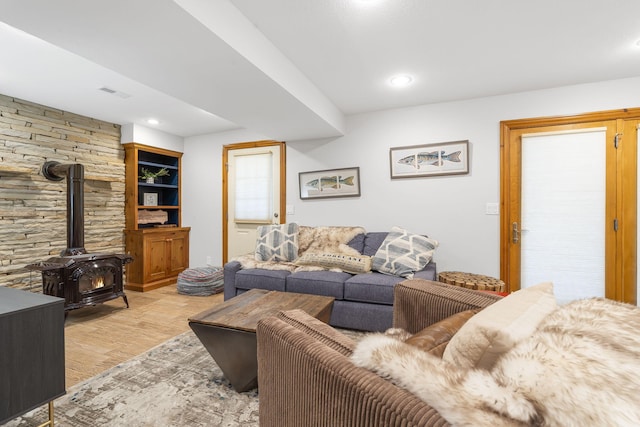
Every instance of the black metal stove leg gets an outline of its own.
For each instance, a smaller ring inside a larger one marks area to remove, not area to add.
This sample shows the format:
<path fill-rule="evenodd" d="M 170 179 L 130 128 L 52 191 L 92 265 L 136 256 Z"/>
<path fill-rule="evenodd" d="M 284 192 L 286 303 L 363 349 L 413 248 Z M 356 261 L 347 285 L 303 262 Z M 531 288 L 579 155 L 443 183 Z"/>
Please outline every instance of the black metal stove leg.
<path fill-rule="evenodd" d="M 129 305 L 127 297 L 124 293 L 122 296 L 122 297 L 126 305 L 126 308 L 129 308 Z"/>

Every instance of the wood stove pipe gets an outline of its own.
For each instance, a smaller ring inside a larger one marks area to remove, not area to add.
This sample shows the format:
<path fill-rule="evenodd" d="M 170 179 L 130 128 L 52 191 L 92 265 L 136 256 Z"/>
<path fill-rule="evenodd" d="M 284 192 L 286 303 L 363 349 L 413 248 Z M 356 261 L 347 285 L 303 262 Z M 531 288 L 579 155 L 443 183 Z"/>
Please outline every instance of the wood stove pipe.
<path fill-rule="evenodd" d="M 84 247 L 84 168 L 82 164 L 63 164 L 53 161 L 49 161 L 44 163 L 42 170 L 43 175 L 48 179 L 54 181 L 60 181 L 67 177 L 67 248 L 61 252 L 61 256 L 68 256 L 86 254 L 87 252 Z"/>

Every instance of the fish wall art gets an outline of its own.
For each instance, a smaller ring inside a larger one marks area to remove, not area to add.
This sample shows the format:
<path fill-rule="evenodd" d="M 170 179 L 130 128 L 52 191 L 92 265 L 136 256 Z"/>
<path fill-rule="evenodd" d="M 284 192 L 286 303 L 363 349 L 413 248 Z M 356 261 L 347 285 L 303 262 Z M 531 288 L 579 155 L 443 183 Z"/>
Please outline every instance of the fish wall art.
<path fill-rule="evenodd" d="M 458 151 L 447 154 L 444 149 L 439 152 L 438 151 L 426 152 L 421 152 L 401 158 L 398 163 L 410 165 L 419 170 L 422 164 L 428 164 L 434 166 L 442 166 L 445 161 L 456 162 L 461 162 L 460 157 L 461 151 Z"/>
<path fill-rule="evenodd" d="M 429 144 L 412 146 L 396 147 L 390 149 L 390 160 L 391 178 L 400 178 L 439 175 L 464 174 L 468 173 L 469 169 L 469 142 L 465 140 L 435 144 Z"/>
<path fill-rule="evenodd" d="M 360 196 L 359 167 L 354 168 L 336 169 L 319 171 L 303 172 L 299 174 L 300 195 L 301 199 L 328 197 Z"/>

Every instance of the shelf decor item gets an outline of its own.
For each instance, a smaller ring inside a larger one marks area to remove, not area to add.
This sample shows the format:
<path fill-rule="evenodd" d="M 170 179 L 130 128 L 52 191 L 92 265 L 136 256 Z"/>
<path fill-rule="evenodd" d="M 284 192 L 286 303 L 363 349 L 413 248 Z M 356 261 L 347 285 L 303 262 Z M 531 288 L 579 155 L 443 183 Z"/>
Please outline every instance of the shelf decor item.
<path fill-rule="evenodd" d="M 391 179 L 420 177 L 442 175 L 466 174 L 469 173 L 469 140 L 410 146 L 394 147 L 390 148 L 390 165 Z"/>
<path fill-rule="evenodd" d="M 360 188 L 359 167 L 304 172 L 299 173 L 299 177 L 300 199 L 305 199 L 347 197 L 355 197 L 360 196 Z"/>
<path fill-rule="evenodd" d="M 158 193 L 144 193 L 144 198 L 143 203 L 144 201 L 144 206 L 158 206 Z"/>
<path fill-rule="evenodd" d="M 143 167 L 141 169 L 141 174 L 138 179 L 144 180 L 149 184 L 154 184 L 156 178 L 169 175 L 169 171 L 165 168 L 162 168 L 156 171 L 149 170 Z"/>

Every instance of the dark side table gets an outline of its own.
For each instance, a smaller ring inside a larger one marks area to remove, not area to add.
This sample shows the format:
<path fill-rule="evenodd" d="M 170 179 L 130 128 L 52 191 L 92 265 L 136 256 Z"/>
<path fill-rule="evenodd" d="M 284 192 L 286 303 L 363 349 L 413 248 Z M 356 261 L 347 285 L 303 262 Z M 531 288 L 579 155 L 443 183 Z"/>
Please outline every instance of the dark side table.
<path fill-rule="evenodd" d="M 53 400 L 65 394 L 64 325 L 64 299 L 0 286 L 0 425 L 44 404 L 49 402 L 49 421 L 42 424 L 54 427 L 53 409 Z"/>

